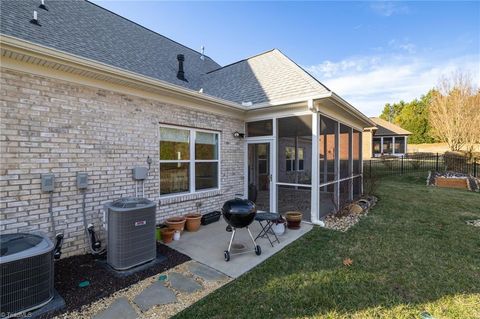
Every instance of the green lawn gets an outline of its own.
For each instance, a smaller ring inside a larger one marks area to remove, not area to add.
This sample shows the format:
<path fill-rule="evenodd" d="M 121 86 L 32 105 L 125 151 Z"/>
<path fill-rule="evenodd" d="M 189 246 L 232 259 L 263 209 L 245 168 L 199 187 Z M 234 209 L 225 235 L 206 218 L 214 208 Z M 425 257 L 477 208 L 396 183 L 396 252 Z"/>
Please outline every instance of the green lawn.
<path fill-rule="evenodd" d="M 420 312 L 427 311 L 436 318 L 480 318 L 480 229 L 464 224 L 467 219 L 480 218 L 480 194 L 460 190 L 438 189 L 425 186 L 425 177 L 410 177 L 382 178 L 378 193 L 379 201 L 376 207 L 353 228 L 345 234 L 316 227 L 308 234 L 234 282 L 218 290 L 179 314 L 176 318 L 289 318 L 299 317 L 332 318 L 420 318 Z M 342 265 L 343 258 L 352 258 L 353 265 L 348 267 Z"/>

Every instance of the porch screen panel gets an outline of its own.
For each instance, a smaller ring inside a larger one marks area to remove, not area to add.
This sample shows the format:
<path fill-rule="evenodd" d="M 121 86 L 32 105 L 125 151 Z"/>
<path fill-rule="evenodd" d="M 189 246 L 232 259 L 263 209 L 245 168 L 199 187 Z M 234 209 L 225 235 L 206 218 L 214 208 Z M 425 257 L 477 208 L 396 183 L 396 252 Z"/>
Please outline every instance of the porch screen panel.
<path fill-rule="evenodd" d="M 335 152 L 338 127 L 337 122 L 327 117 L 321 116 L 320 120 L 319 147 L 319 180 L 321 184 L 336 180 L 336 169 Z"/>
<path fill-rule="evenodd" d="M 277 180 L 281 183 L 311 185 L 312 125 L 312 115 L 305 115 L 303 116 L 288 117 L 278 119 L 277 125 L 278 129 L 278 136 L 277 140 L 278 146 L 277 150 L 278 154 L 278 160 L 277 164 L 278 174 Z"/>
<path fill-rule="evenodd" d="M 355 200 L 359 199 L 361 195 L 362 179 L 360 176 L 353 179 L 353 199 Z"/>
<path fill-rule="evenodd" d="M 283 214 L 289 211 L 299 211 L 303 213 L 303 220 L 309 220 L 311 215 L 311 187 L 294 186 L 284 185 L 277 185 L 278 212 Z"/>
<path fill-rule="evenodd" d="M 352 200 L 351 187 L 352 180 L 350 178 L 349 180 L 345 180 L 339 183 L 339 208 L 342 208 Z"/>
<path fill-rule="evenodd" d="M 333 183 L 320 187 L 319 198 L 319 217 L 321 218 L 327 215 L 336 211 L 337 209 L 337 204 L 338 200 L 337 195 L 337 183 Z"/>
<path fill-rule="evenodd" d="M 395 143 L 394 147 L 396 155 L 397 154 L 401 154 L 405 153 L 405 137 L 401 136 L 403 137 L 395 137 Z"/>
<path fill-rule="evenodd" d="M 392 137 L 384 137 L 383 140 L 383 154 L 392 154 Z"/>
<path fill-rule="evenodd" d="M 246 125 L 247 137 L 269 136 L 273 135 L 273 121 L 274 120 L 270 119 L 268 120 L 264 120 L 251 122 L 247 122 Z"/>
<path fill-rule="evenodd" d="M 361 170 L 361 134 L 358 130 L 353 130 L 352 142 L 352 146 L 353 170 L 353 175 L 357 175 L 360 174 Z"/>
<path fill-rule="evenodd" d="M 304 219 L 310 220 L 311 212 L 311 180 L 312 138 L 312 115 L 304 115 L 302 116 L 297 116 L 281 118 L 277 119 L 277 203 L 278 211 L 282 213 L 294 210 L 302 212 Z"/>
<path fill-rule="evenodd" d="M 381 152 L 381 138 L 373 138 L 372 147 L 373 154 L 380 154 Z"/>
<path fill-rule="evenodd" d="M 350 145 L 351 141 L 351 128 L 345 125 L 340 124 L 340 137 L 339 146 L 340 168 L 340 178 L 346 178 L 351 176 L 352 174 L 350 167 L 350 161 L 352 157 Z"/>

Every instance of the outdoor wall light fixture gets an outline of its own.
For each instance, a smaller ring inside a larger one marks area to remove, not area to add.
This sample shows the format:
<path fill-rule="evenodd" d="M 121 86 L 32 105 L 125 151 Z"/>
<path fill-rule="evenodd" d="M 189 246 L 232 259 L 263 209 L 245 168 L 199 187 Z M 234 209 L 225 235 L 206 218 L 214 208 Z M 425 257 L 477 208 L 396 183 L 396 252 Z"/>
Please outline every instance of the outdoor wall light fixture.
<path fill-rule="evenodd" d="M 245 134 L 243 133 L 241 133 L 237 131 L 236 130 L 233 134 L 234 138 L 244 138 L 245 136 Z"/>
<path fill-rule="evenodd" d="M 147 160 L 146 161 L 148 165 L 148 170 L 150 170 L 152 162 L 152 160 L 150 156 L 147 156 Z"/>

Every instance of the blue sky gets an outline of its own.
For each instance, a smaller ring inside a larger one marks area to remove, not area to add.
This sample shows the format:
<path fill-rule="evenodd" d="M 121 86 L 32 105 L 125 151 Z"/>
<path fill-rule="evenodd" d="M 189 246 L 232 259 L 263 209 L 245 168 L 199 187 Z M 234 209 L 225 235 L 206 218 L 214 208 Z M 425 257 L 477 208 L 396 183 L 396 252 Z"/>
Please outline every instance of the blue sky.
<path fill-rule="evenodd" d="M 435 86 L 441 76 L 450 74 L 458 69 L 469 72 L 476 84 L 480 84 L 480 2 L 258 2 L 196 2 L 132 1 L 95 1 L 95 3 L 198 51 L 203 44 L 206 53 L 220 64 L 225 65 L 273 48 L 277 48 L 294 60 L 331 89 L 339 94 L 369 116 L 379 115 L 385 103 L 414 99 Z"/>

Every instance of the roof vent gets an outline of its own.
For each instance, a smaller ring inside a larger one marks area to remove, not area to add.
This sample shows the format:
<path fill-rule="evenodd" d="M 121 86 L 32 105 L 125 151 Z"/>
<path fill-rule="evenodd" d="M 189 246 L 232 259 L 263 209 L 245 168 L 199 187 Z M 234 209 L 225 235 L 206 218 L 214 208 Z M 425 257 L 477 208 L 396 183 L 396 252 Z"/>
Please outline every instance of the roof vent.
<path fill-rule="evenodd" d="M 184 81 L 188 82 L 186 78 L 185 77 L 183 65 L 185 58 L 183 54 L 178 54 L 177 57 L 178 63 L 178 67 L 177 78 L 183 81 Z"/>
<path fill-rule="evenodd" d="M 44 10 L 48 11 L 48 9 L 45 4 L 45 0 L 41 0 L 41 5 L 40 3 L 39 8 L 43 9 Z"/>
<path fill-rule="evenodd" d="M 205 51 L 205 47 L 203 46 L 201 46 L 201 54 L 200 58 L 201 60 L 205 60 L 205 57 L 204 53 Z"/>
<path fill-rule="evenodd" d="M 40 25 L 38 18 L 38 14 L 37 11 L 34 10 L 33 13 L 33 19 L 30 20 L 30 23 L 37 25 Z"/>
<path fill-rule="evenodd" d="M 247 102 L 243 101 L 241 102 L 242 106 L 249 107 L 253 105 L 254 104 L 250 101 Z"/>

